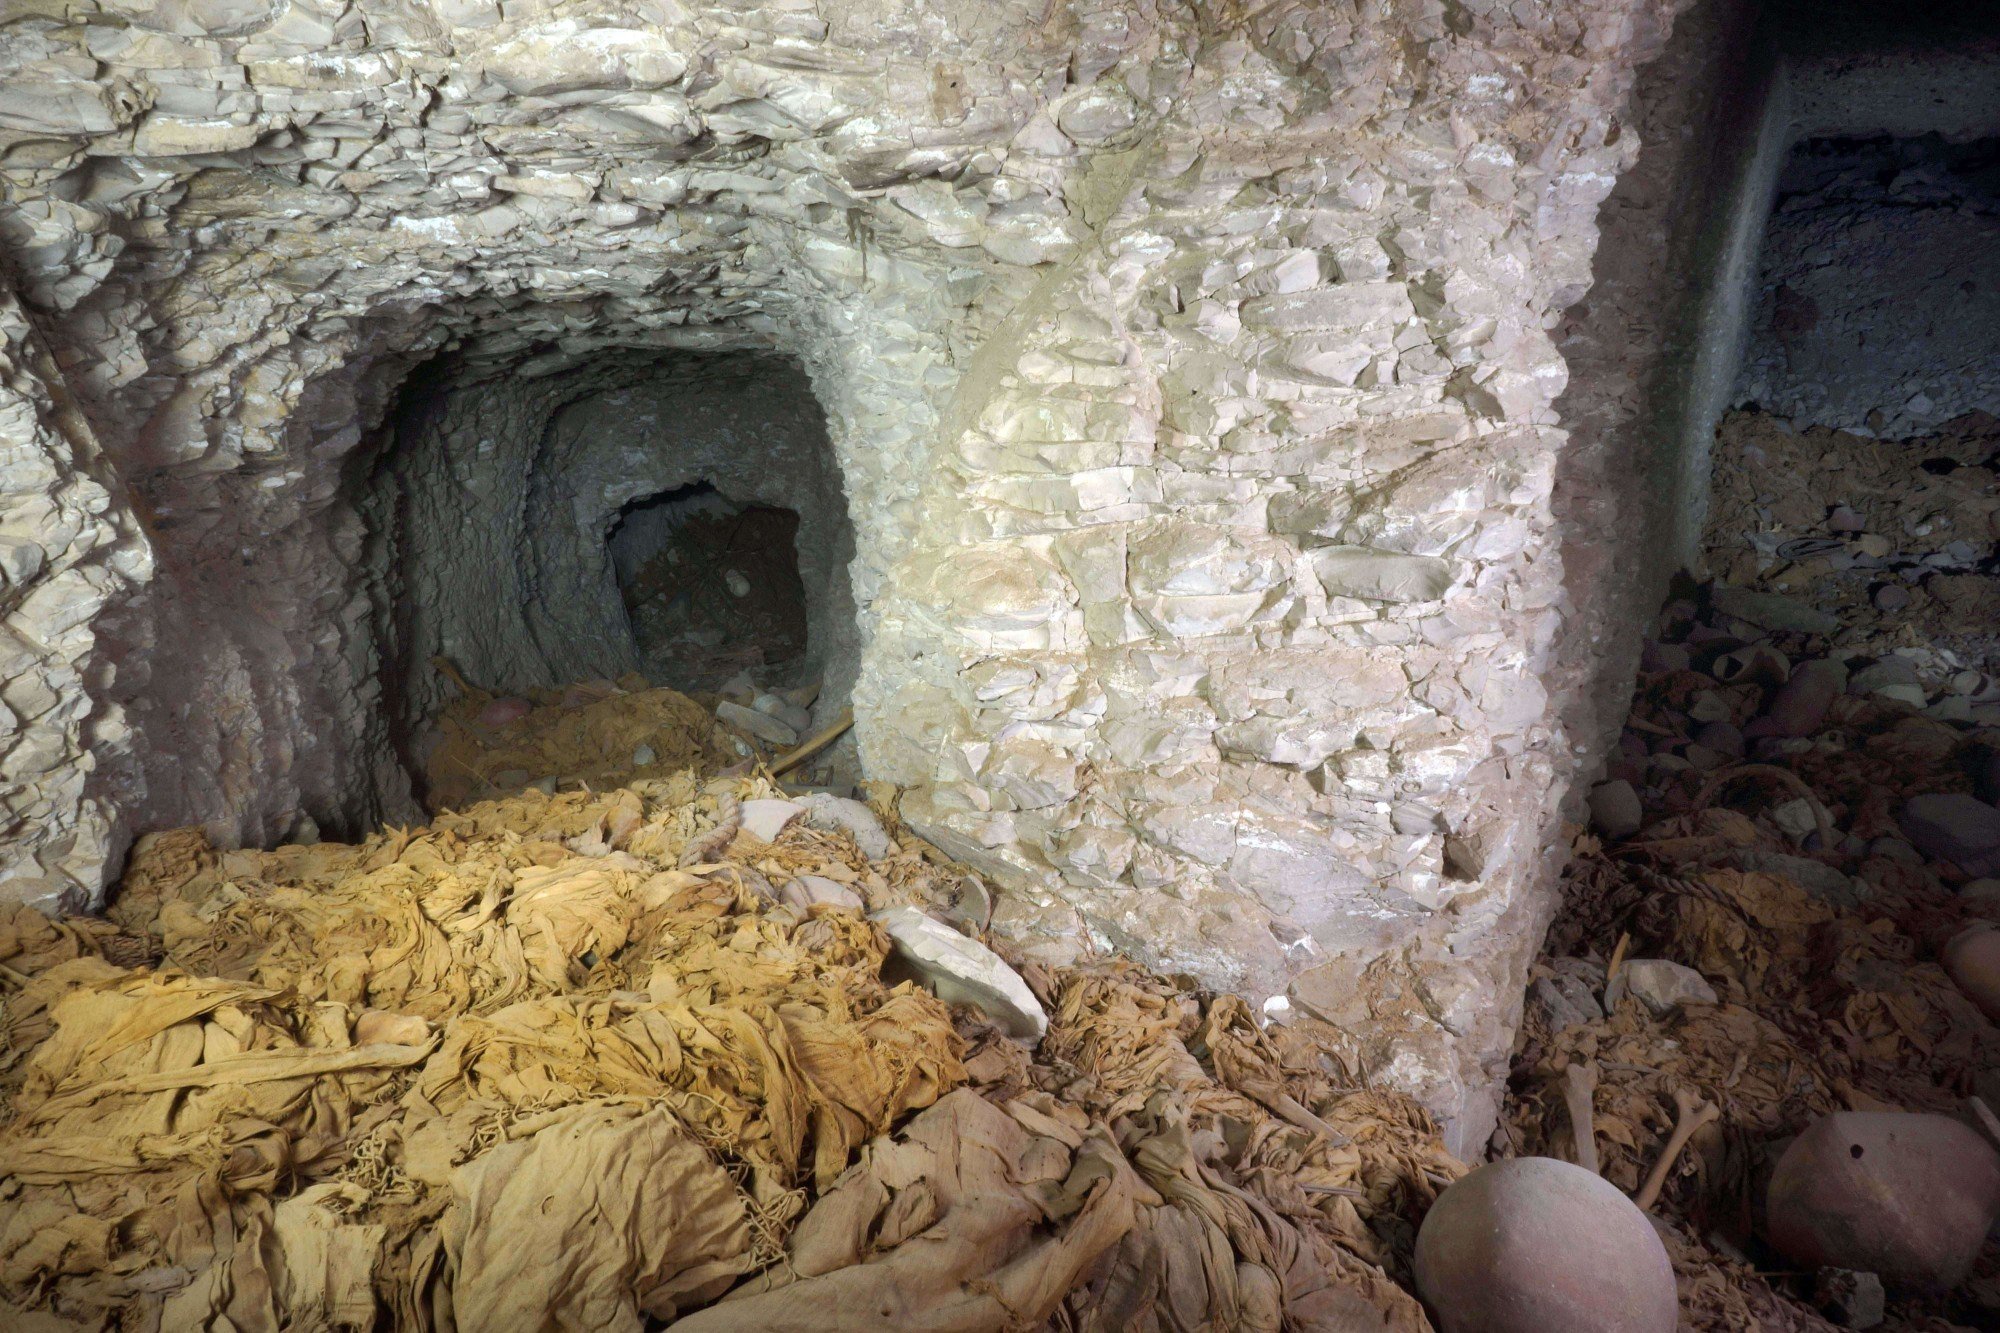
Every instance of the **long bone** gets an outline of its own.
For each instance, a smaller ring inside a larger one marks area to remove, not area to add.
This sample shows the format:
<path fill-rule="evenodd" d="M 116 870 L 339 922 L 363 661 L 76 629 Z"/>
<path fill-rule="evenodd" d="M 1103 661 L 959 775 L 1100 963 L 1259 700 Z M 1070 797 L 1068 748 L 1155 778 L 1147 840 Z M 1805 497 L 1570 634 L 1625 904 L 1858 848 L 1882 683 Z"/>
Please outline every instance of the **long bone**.
<path fill-rule="evenodd" d="M 1720 1118 L 1721 1112 L 1713 1103 L 1677 1087 L 1674 1093 L 1677 1106 L 1677 1121 L 1652 1170 L 1633 1200 L 1642 1211 L 1650 1210 L 1656 1201 L 1667 1177 L 1689 1139 L 1703 1126 Z"/>
<path fill-rule="evenodd" d="M 1575 1141 L 1577 1164 L 1596 1175 L 1601 1171 L 1595 1144 L 1593 1094 L 1597 1081 L 1596 1067 L 1588 1061 L 1573 1061 L 1565 1071 L 1564 1097 Z"/>

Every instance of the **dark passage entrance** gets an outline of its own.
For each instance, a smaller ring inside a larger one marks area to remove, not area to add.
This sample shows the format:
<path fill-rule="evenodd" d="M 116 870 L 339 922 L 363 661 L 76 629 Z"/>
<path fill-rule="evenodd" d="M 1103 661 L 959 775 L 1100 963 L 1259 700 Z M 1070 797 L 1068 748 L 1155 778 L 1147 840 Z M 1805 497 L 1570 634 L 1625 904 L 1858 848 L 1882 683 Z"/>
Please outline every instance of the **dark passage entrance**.
<path fill-rule="evenodd" d="M 798 565 L 797 540 L 800 518 L 791 508 L 734 502 L 705 480 L 628 503 L 617 516 L 607 540 L 621 596 L 648 678 L 672 682 L 682 689 L 713 690 L 746 670 L 766 685 L 802 663 L 807 645 L 806 589 Z"/>

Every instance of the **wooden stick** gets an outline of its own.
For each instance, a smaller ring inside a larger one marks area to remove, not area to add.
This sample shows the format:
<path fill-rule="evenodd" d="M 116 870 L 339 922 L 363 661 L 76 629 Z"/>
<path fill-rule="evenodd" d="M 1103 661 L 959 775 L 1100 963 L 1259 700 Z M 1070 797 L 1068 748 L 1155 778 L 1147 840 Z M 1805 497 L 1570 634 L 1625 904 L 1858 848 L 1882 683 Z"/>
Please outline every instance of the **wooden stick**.
<path fill-rule="evenodd" d="M 487 693 L 472 686 L 451 661 L 443 654 L 432 656 L 431 663 L 455 685 L 463 695 L 470 696 Z"/>
<path fill-rule="evenodd" d="M 1617 942 L 1606 970 L 1606 984 L 1603 997 L 1603 1005 L 1608 1016 L 1614 1011 L 1615 1003 L 1622 992 L 1617 985 L 1617 974 L 1630 944 L 1630 932 L 1623 932 Z"/>
<path fill-rule="evenodd" d="M 811 737 L 775 761 L 768 770 L 773 778 L 795 768 L 830 744 L 852 727 L 854 719 L 851 708 L 843 709 L 832 725 Z"/>

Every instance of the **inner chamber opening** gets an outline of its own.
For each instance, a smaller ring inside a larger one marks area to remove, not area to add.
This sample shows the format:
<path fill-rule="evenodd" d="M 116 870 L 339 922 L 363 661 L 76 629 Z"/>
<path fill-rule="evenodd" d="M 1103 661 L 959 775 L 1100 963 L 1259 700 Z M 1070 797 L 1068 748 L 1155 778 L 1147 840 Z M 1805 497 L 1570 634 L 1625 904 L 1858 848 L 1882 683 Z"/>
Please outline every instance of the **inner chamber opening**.
<path fill-rule="evenodd" d="M 371 538 L 365 560 L 374 605 L 387 740 L 430 808 L 532 784 L 603 783 L 670 760 L 673 746 L 613 726 L 600 757 L 551 750 L 500 766 L 438 761 L 468 687 L 495 706 L 475 728 L 526 708 L 576 710 L 666 687 L 698 698 L 705 708 L 776 708 L 783 718 L 744 717 L 754 743 L 776 746 L 802 736 L 846 705 L 860 646 L 847 573 L 854 552 L 844 493 L 819 402 L 798 362 L 766 351 L 692 352 L 616 349 L 585 355 L 530 348 L 503 354 L 474 347 L 427 364 L 409 376 L 383 436 L 355 482 Z M 825 762 L 852 761 L 836 748 Z"/>
<path fill-rule="evenodd" d="M 734 502 L 706 480 L 626 504 L 606 538 L 624 606 L 648 678 L 678 682 L 683 689 L 716 690 L 738 677 L 757 672 L 773 685 L 803 669 L 808 646 L 807 600 L 796 553 L 800 516 L 790 508 Z"/>
<path fill-rule="evenodd" d="M 1802 599 L 1843 623 L 1834 648 L 1867 653 L 1871 671 L 1895 673 L 1892 694 L 1961 721 L 1990 701 L 1975 680 L 2000 670 L 2000 582 L 1995 576 L 1995 468 L 2000 436 L 2000 139 L 1954 142 L 1934 135 L 1810 138 L 1796 144 L 1783 167 L 1766 233 L 1744 362 L 1732 403 L 1717 432 L 1702 561 L 1722 584 Z"/>

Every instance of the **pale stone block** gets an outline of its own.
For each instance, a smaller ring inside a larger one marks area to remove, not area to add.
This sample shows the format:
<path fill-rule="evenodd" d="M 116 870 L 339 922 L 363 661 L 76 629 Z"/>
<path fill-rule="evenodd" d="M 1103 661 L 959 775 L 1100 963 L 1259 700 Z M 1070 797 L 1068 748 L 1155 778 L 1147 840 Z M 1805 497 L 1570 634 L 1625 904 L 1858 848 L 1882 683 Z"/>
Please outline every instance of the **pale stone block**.
<path fill-rule="evenodd" d="M 1308 552 L 1307 557 L 1328 595 L 1360 598 L 1374 601 L 1405 602 L 1432 601 L 1443 596 L 1453 581 L 1451 564 L 1433 556 L 1403 555 L 1355 546 L 1332 546 Z"/>

